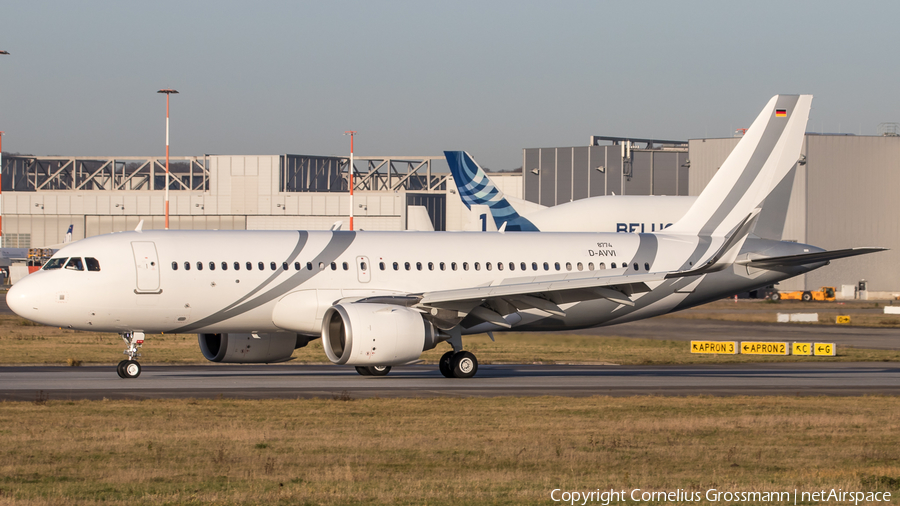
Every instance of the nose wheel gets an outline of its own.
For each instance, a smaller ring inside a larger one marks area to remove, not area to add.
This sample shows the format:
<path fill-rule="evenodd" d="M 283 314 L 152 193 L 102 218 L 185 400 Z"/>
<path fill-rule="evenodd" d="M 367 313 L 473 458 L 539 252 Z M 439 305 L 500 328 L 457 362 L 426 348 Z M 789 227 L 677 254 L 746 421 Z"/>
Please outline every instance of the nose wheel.
<path fill-rule="evenodd" d="M 126 379 L 133 378 L 137 378 L 140 374 L 142 369 L 140 365 L 137 361 L 133 360 L 122 360 L 117 367 L 117 372 L 120 378 Z"/>
<path fill-rule="evenodd" d="M 120 335 L 125 342 L 127 346 L 124 352 L 129 358 L 120 362 L 117 366 L 117 373 L 120 378 L 127 379 L 135 378 L 139 377 L 142 369 L 136 359 L 141 356 L 138 349 L 142 347 L 144 340 L 144 332 L 127 332 Z"/>

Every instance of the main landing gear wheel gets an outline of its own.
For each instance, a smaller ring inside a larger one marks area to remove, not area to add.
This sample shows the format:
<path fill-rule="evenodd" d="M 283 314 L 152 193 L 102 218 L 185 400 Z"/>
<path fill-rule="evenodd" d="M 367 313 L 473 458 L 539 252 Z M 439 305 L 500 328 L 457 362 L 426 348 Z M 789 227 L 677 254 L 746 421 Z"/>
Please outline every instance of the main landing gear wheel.
<path fill-rule="evenodd" d="M 454 377 L 453 374 L 451 364 L 453 356 L 455 352 L 453 351 L 448 351 L 440 358 L 439 365 L 439 369 L 441 373 L 444 377 L 450 378 Z"/>
<path fill-rule="evenodd" d="M 117 372 L 120 377 L 124 379 L 136 378 L 140 376 L 142 368 L 138 362 L 133 360 L 122 360 L 117 366 Z"/>
<path fill-rule="evenodd" d="M 386 376 L 391 370 L 391 366 L 358 366 L 354 368 L 360 375 L 369 376 Z"/>
<path fill-rule="evenodd" d="M 466 351 L 455 352 L 451 351 L 444 354 L 441 358 L 439 364 L 439 368 L 442 375 L 448 378 L 471 378 L 476 374 L 478 366 L 477 358 L 471 353 Z"/>

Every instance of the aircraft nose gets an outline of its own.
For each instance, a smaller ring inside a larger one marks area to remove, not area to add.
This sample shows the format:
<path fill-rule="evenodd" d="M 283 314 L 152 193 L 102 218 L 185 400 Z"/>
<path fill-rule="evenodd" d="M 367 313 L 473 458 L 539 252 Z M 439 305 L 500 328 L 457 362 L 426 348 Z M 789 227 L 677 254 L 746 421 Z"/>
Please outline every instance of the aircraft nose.
<path fill-rule="evenodd" d="M 6 296 L 6 301 L 9 308 L 16 314 L 22 317 L 30 319 L 36 318 L 39 310 L 38 297 L 40 296 L 37 284 L 27 276 L 17 282 L 11 287 Z"/>

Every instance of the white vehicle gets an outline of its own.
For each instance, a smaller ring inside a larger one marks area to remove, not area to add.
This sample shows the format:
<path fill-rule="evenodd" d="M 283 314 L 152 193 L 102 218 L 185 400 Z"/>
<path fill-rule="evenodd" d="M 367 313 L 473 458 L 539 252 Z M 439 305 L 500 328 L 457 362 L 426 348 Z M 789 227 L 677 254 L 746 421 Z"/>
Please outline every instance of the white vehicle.
<path fill-rule="evenodd" d="M 773 96 L 701 195 L 678 222 L 656 234 L 516 232 L 184 231 L 134 231 L 87 238 L 60 249 L 43 268 L 13 286 L 6 300 L 19 316 L 48 325 L 121 334 L 128 347 L 117 371 L 123 379 L 140 375 L 139 349 L 149 334 L 197 332 L 204 357 L 215 362 L 269 363 L 290 360 L 293 350 L 320 336 L 329 359 L 336 364 L 356 366 L 360 374 L 383 375 L 393 366 L 415 362 L 423 352 L 447 341 L 453 348 L 440 359 L 440 370 L 446 377 L 471 377 L 477 372 L 477 359 L 462 347 L 462 335 L 505 330 L 563 330 L 608 325 L 647 318 L 695 306 L 732 293 L 759 288 L 823 266 L 833 259 L 872 252 L 879 248 L 860 248 L 827 252 L 813 246 L 747 237 L 767 197 L 798 161 L 812 96 Z"/>

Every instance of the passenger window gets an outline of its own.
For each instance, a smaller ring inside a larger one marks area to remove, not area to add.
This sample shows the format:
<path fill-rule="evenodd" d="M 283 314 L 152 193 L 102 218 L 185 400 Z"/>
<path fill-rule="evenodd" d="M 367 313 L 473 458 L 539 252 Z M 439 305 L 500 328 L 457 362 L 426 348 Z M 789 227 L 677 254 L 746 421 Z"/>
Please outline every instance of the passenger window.
<path fill-rule="evenodd" d="M 578 271 L 582 271 L 583 269 L 583 264 L 580 262 L 578 262 L 576 266 L 576 267 Z"/>
<path fill-rule="evenodd" d="M 486 262 L 486 270 L 490 271 L 492 269 L 491 264 L 490 262 Z"/>
<path fill-rule="evenodd" d="M 277 270 L 277 264 L 274 262 L 270 262 L 270 269 L 273 271 Z"/>
<path fill-rule="evenodd" d="M 320 270 L 324 270 L 325 268 L 325 263 L 323 262 L 319 262 L 319 268 Z"/>
<path fill-rule="evenodd" d="M 307 270 L 313 270 L 313 266 L 311 262 L 307 262 L 306 266 Z"/>
<path fill-rule="evenodd" d="M 197 270 L 201 271 L 203 270 L 203 266 L 202 262 L 198 261 L 197 264 Z"/>
<path fill-rule="evenodd" d="M 398 262 L 393 262 L 392 267 L 393 265 L 393 270 L 397 271 L 398 269 L 399 271 L 399 266 Z"/>
<path fill-rule="evenodd" d="M 615 262 L 612 262 L 611 265 L 611 269 L 616 269 L 617 267 Z"/>
<path fill-rule="evenodd" d="M 568 262 L 565 264 L 567 272 L 572 270 L 572 264 L 569 262 Z"/>
<path fill-rule="evenodd" d="M 252 271 L 252 263 L 250 262 L 246 262 L 245 266 L 248 271 Z"/>
<path fill-rule="evenodd" d="M 331 270 L 335 271 L 337 270 L 337 266 L 336 262 L 331 262 L 330 267 L 331 265 Z"/>
<path fill-rule="evenodd" d="M 468 271 L 468 264 L 467 262 L 463 262 L 462 267 L 463 265 L 463 270 Z"/>
<path fill-rule="evenodd" d="M 384 262 L 380 262 L 379 265 L 381 271 L 385 270 L 385 264 Z"/>
<path fill-rule="evenodd" d="M 301 270 L 301 266 L 300 262 L 294 262 L 294 270 L 297 271 Z"/>
<path fill-rule="evenodd" d="M 367 270 L 367 264 L 364 262 L 360 262 L 360 270 L 365 271 Z"/>
<path fill-rule="evenodd" d="M 588 270 L 593 271 L 594 269 L 594 264 L 591 262 L 589 262 L 588 265 Z"/>
<path fill-rule="evenodd" d="M 538 264 L 536 262 L 532 262 L 532 270 L 537 271 L 538 269 Z M 523 270 L 525 270 L 524 267 Z"/>
<path fill-rule="evenodd" d="M 428 262 L 428 268 L 431 272 L 432 271 L 434 270 L 434 266 L 433 262 Z"/>
<path fill-rule="evenodd" d="M 209 267 L 211 271 L 215 270 L 215 262 L 210 261 L 209 263 Z"/>
<path fill-rule="evenodd" d="M 221 263 L 221 267 L 223 271 L 226 271 L 228 268 L 228 263 L 224 261 L 222 262 Z"/>
<path fill-rule="evenodd" d="M 497 265 L 498 270 L 503 270 L 504 266 L 502 262 L 498 262 Z"/>
<path fill-rule="evenodd" d="M 289 265 L 287 262 L 283 262 L 282 265 L 282 270 L 287 271 L 289 270 Z"/>
<path fill-rule="evenodd" d="M 546 262 L 543 263 L 543 268 L 545 271 L 549 271 L 549 264 Z"/>
<path fill-rule="evenodd" d="M 88 271 L 100 271 L 100 266 L 99 261 L 94 258 L 90 257 L 85 257 L 85 263 Z M 177 270 L 177 262 L 172 262 L 175 267 Z"/>
<path fill-rule="evenodd" d="M 650 269 L 649 263 L 645 263 L 644 266 L 645 270 L 647 271 L 651 270 Z"/>
<path fill-rule="evenodd" d="M 634 270 L 639 270 L 639 266 L 638 263 L 635 263 L 633 264 Z"/>
<path fill-rule="evenodd" d="M 80 257 L 71 257 L 64 268 L 68 269 L 82 271 L 84 270 L 82 261 Z"/>
<path fill-rule="evenodd" d="M 264 263 L 262 262 L 258 262 L 258 269 L 262 271 L 264 270 Z"/>
<path fill-rule="evenodd" d="M 189 271 L 191 267 L 191 266 L 190 262 L 185 261 L 184 264 L 184 269 L 187 271 Z"/>
<path fill-rule="evenodd" d="M 602 262 L 598 264 L 598 268 L 601 270 L 605 270 L 606 268 L 606 267 L 605 263 Z"/>
<path fill-rule="evenodd" d="M 554 265 L 556 271 L 562 270 L 559 262 L 555 262 Z"/>
<path fill-rule="evenodd" d="M 62 268 L 65 263 L 68 259 L 68 256 L 63 258 L 52 258 L 43 266 L 43 270 L 51 270 L 58 269 Z"/>
<path fill-rule="evenodd" d="M 457 264 L 454 262 L 452 262 L 451 265 L 451 270 L 456 271 L 457 269 Z"/>
<path fill-rule="evenodd" d="M 343 270 L 347 271 L 348 269 L 348 263 L 346 262 L 342 262 L 342 266 Z"/>
<path fill-rule="evenodd" d="M 441 271 L 444 271 L 445 269 L 445 264 L 444 262 L 440 262 L 439 266 Z"/>
<path fill-rule="evenodd" d="M 178 265 L 176 261 L 173 261 L 172 264 L 172 270 L 178 271 Z"/>
<path fill-rule="evenodd" d="M 481 270 L 480 269 L 480 264 L 479 262 L 475 262 L 474 265 L 474 269 L 477 271 Z"/>
<path fill-rule="evenodd" d="M 422 269 L 422 264 L 421 262 L 417 262 L 416 265 L 417 270 L 421 271 Z"/>
<path fill-rule="evenodd" d="M 409 271 L 410 269 L 410 264 L 409 262 L 405 262 L 404 264 L 405 270 Z"/>

